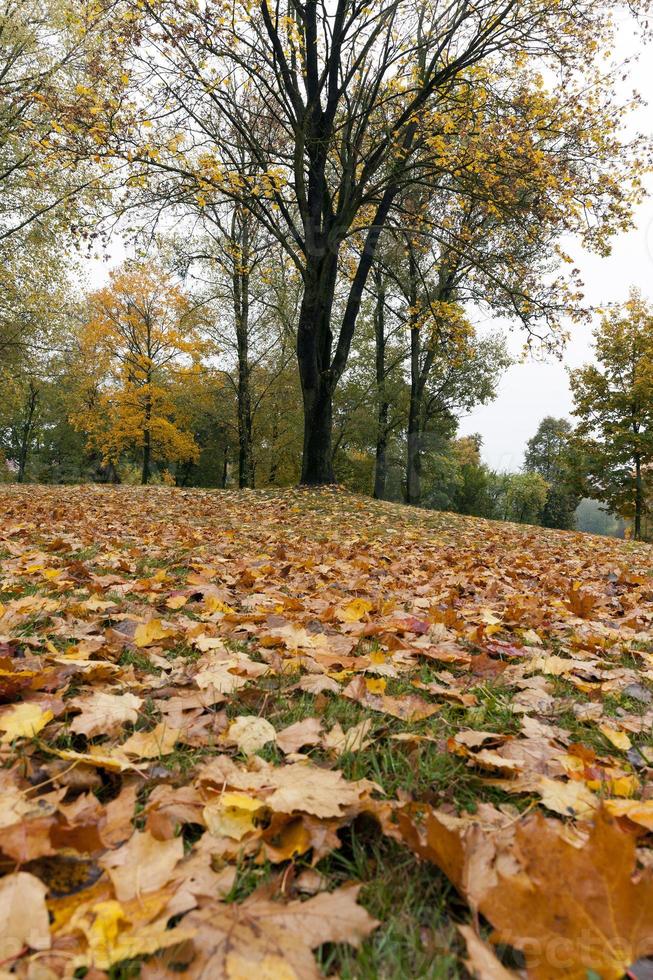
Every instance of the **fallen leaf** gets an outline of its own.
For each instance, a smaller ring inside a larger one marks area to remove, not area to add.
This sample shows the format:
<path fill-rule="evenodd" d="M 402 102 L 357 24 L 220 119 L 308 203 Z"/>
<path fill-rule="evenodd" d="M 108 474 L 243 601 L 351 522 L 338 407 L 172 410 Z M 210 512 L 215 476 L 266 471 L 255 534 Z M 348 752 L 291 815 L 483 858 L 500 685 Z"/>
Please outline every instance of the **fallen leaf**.
<path fill-rule="evenodd" d="M 579 819 L 583 820 L 591 818 L 599 805 L 599 800 L 587 787 L 583 782 L 555 780 L 543 776 L 537 781 L 536 790 L 541 798 L 544 805 L 549 809 L 564 816 L 575 816 Z"/>
<path fill-rule="evenodd" d="M 15 738 L 26 737 L 33 737 L 41 731 L 53 717 L 53 713 L 48 710 L 43 710 L 38 704 L 28 702 L 14 706 L 10 710 L 3 712 L 0 716 L 0 729 L 3 733 L 0 743 L 12 742 Z"/>
<path fill-rule="evenodd" d="M 359 621 L 368 613 L 372 610 L 373 606 L 369 601 L 358 598 L 353 600 L 341 609 L 337 610 L 336 615 L 339 620 L 346 623 L 353 623 Z"/>
<path fill-rule="evenodd" d="M 157 890 L 168 882 L 176 865 L 184 856 L 183 840 L 179 837 L 168 840 L 159 841 L 147 831 L 142 832 L 136 831 L 127 843 L 106 855 L 100 860 L 100 864 L 105 868 L 113 884 L 116 896 L 120 902 L 129 901 L 145 893 Z"/>
<path fill-rule="evenodd" d="M 203 817 L 208 830 L 214 837 L 225 836 L 240 841 L 248 833 L 256 829 L 255 817 L 265 809 L 265 804 L 261 801 L 242 792 L 224 792 L 218 799 L 204 807 Z"/>
<path fill-rule="evenodd" d="M 90 738 L 100 734 L 111 734 L 122 729 L 125 724 L 134 724 L 138 719 L 139 710 L 143 703 L 143 699 L 131 693 L 120 695 L 115 695 L 102 692 L 98 692 L 84 698 L 73 699 L 70 704 L 81 708 L 81 714 L 73 719 L 70 725 L 70 730 L 75 733 L 85 735 Z"/>
<path fill-rule="evenodd" d="M 589 969 L 605 980 L 619 980 L 635 961 L 653 953 L 653 872 L 649 870 L 634 878 L 636 859 L 634 837 L 622 830 L 603 813 L 599 812 L 588 840 L 580 846 L 571 845 L 552 824 L 538 815 L 526 819 L 515 832 L 521 871 L 513 876 L 501 876 L 501 882 L 484 897 L 480 909 L 496 930 L 495 939 L 523 951 L 529 975 L 534 980 L 586 980 Z"/>
<path fill-rule="evenodd" d="M 631 747 L 632 743 L 628 735 L 624 732 L 604 724 L 598 726 L 602 734 L 618 749 L 622 751 L 627 751 Z"/>
<path fill-rule="evenodd" d="M 51 945 L 49 917 L 45 899 L 47 890 L 43 883 L 31 873 L 20 871 L 0 878 L 0 962 L 6 963 L 20 955 L 25 947 L 34 950 L 48 950 Z"/>
<path fill-rule="evenodd" d="M 305 746 L 314 746 L 320 744 L 322 737 L 322 722 L 317 718 L 309 717 L 288 726 L 276 733 L 276 743 L 285 754 L 293 753 Z"/>
<path fill-rule="evenodd" d="M 615 799 L 603 799 L 603 805 L 609 814 L 615 817 L 626 817 L 633 822 L 653 832 L 653 800 L 639 801 L 641 800 Z"/>
<path fill-rule="evenodd" d="M 164 923 L 157 923 L 136 928 L 130 928 L 125 911 L 119 901 L 109 900 L 95 904 L 88 917 L 77 917 L 75 924 L 85 934 L 88 941 L 88 953 L 79 958 L 79 966 L 91 966 L 99 970 L 108 970 L 113 966 L 124 961 L 151 954 L 193 938 L 196 930 L 182 925 L 169 930 Z"/>
<path fill-rule="evenodd" d="M 339 755 L 349 752 L 358 752 L 370 745 L 371 741 L 366 738 L 372 726 L 372 719 L 366 719 L 344 732 L 338 722 L 323 739 L 324 746 Z"/>
<path fill-rule="evenodd" d="M 518 980 L 518 974 L 505 968 L 500 962 L 492 948 L 480 938 L 471 926 L 458 924 L 457 929 L 465 941 L 468 955 L 465 964 L 471 976 L 479 980 Z"/>
<path fill-rule="evenodd" d="M 401 697 L 393 697 L 383 694 L 372 694 L 368 689 L 364 678 L 360 676 L 354 678 L 342 692 L 343 696 L 347 697 L 370 709 L 388 714 L 401 719 L 413 722 L 426 718 L 441 710 L 441 705 L 434 705 L 415 695 L 405 695 Z"/>
<path fill-rule="evenodd" d="M 196 945 L 202 949 L 203 965 L 195 975 L 200 980 L 216 980 L 221 977 L 239 980 L 260 977 L 266 980 L 320 980 L 322 975 L 310 951 L 327 942 L 348 943 L 356 947 L 379 925 L 356 901 L 359 888 L 342 888 L 334 892 L 319 894 L 305 901 L 273 902 L 253 896 L 238 904 L 214 906 L 204 911 L 192 913 L 185 920 L 198 931 Z"/>
<path fill-rule="evenodd" d="M 164 627 L 161 620 L 156 618 L 148 621 L 137 626 L 134 635 L 134 641 L 137 647 L 141 648 L 150 646 L 173 635 L 175 632 Z"/>
<path fill-rule="evenodd" d="M 275 743 L 277 738 L 276 730 L 266 719 L 256 716 L 239 716 L 230 725 L 227 734 L 228 741 L 234 744 L 246 755 L 253 755 L 266 744 Z"/>
<path fill-rule="evenodd" d="M 128 756 L 133 756 L 144 759 L 158 758 L 169 754 L 173 751 L 180 734 L 180 730 L 169 726 L 165 722 L 161 722 L 148 732 L 134 732 L 120 747 L 120 751 Z"/>

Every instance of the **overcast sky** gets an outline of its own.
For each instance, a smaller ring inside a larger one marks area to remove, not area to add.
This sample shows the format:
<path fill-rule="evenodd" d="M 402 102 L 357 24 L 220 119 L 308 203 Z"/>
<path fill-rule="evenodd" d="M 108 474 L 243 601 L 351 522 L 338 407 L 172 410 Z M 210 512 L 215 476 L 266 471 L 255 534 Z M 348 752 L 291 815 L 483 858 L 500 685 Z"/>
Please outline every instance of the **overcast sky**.
<path fill-rule="evenodd" d="M 575 328 L 562 362 L 551 360 L 547 363 L 523 362 L 510 368 L 499 385 L 498 396 L 492 404 L 480 407 L 461 421 L 460 434 L 480 433 L 483 438 L 483 457 L 494 469 L 515 470 L 522 466 L 525 443 L 535 432 L 544 415 L 568 416 L 572 406 L 567 371 L 592 359 L 591 326 Z M 631 286 L 637 286 L 646 298 L 653 300 L 653 196 L 649 196 L 638 209 L 636 229 L 614 238 L 611 256 L 603 259 L 577 249 L 569 249 L 584 279 L 586 301 L 599 307 L 609 302 L 621 302 L 626 299 Z M 630 77 L 625 89 L 627 95 L 634 87 L 648 103 L 634 116 L 632 129 L 649 134 L 653 132 L 653 71 L 651 67 L 651 48 L 642 52 L 639 63 L 630 66 Z M 637 53 L 639 43 L 631 22 L 624 16 L 620 33 L 620 59 Z M 510 339 L 510 349 L 518 356 L 524 340 L 516 330 Z M 653 182 L 649 182 L 649 189 L 653 195 Z"/>

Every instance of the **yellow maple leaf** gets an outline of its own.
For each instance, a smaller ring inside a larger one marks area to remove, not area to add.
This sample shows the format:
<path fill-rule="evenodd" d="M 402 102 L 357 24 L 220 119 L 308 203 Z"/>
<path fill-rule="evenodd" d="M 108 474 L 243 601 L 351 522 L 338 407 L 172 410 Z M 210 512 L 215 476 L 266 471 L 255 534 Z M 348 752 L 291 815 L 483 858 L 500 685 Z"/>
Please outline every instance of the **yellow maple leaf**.
<path fill-rule="evenodd" d="M 162 624 L 161 619 L 152 619 L 145 623 L 141 624 L 135 629 L 134 640 L 137 647 L 146 647 L 173 635 L 173 631 L 166 629 Z"/>
<path fill-rule="evenodd" d="M 360 620 L 368 613 L 372 610 L 373 606 L 369 601 L 359 598 L 352 600 L 352 601 L 336 613 L 338 619 L 344 622 L 352 623 Z"/>
<path fill-rule="evenodd" d="M 214 836 L 225 836 L 238 841 L 251 831 L 256 829 L 255 816 L 264 808 L 264 804 L 259 800 L 245 793 L 236 791 L 223 793 L 218 800 L 205 806 L 203 812 L 203 817 L 210 834 Z"/>
<path fill-rule="evenodd" d="M 38 704 L 26 702 L 15 706 L 0 717 L 0 730 L 4 733 L 0 741 L 4 743 L 9 742 L 16 738 L 23 737 L 31 737 L 37 734 L 53 717 L 52 711 L 42 709 Z"/>
<path fill-rule="evenodd" d="M 83 965 L 91 965 L 100 970 L 108 970 L 115 964 L 125 960 L 150 954 L 192 938 L 196 931 L 191 928 L 181 926 L 170 930 L 158 922 L 133 931 L 125 927 L 126 919 L 125 913 L 120 903 L 114 900 L 97 903 L 93 908 L 94 918 L 92 923 L 80 922 L 79 926 L 86 935 L 89 946 Z"/>
<path fill-rule="evenodd" d="M 387 681 L 383 678 L 365 678 L 365 685 L 368 692 L 372 694 L 384 694 L 386 689 Z"/>
<path fill-rule="evenodd" d="M 609 742 L 621 751 L 627 751 L 632 745 L 630 738 L 626 733 L 613 728 L 607 725 L 599 725 L 599 729 Z"/>

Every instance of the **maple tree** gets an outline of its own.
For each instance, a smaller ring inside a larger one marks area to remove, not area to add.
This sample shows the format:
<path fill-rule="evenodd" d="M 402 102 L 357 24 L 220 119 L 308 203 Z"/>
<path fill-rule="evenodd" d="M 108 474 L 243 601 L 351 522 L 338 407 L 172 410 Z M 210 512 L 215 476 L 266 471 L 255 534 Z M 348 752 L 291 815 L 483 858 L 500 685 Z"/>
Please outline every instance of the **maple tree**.
<path fill-rule="evenodd" d="M 646 471 L 653 461 L 653 386 L 653 314 L 647 303 L 635 291 L 623 306 L 609 311 L 594 332 L 596 363 L 571 372 L 570 380 L 574 401 L 574 413 L 580 420 L 578 428 L 579 447 L 584 453 L 583 467 L 592 493 L 622 516 L 632 518 L 635 539 L 641 536 L 647 508 Z"/>
<path fill-rule="evenodd" d="M 91 444 L 99 448 L 106 463 L 116 465 L 125 449 L 137 447 L 141 455 L 141 483 L 149 483 L 153 460 L 197 460 L 199 451 L 179 403 L 175 404 L 175 388 L 182 390 L 202 369 L 202 358 L 210 353 L 212 345 L 202 336 L 201 327 L 207 317 L 162 270 L 139 263 L 127 263 L 123 268 L 112 273 L 110 285 L 90 295 L 88 317 L 80 332 L 79 342 L 84 374 L 79 395 L 81 405 L 74 416 L 74 423 L 86 432 Z"/>

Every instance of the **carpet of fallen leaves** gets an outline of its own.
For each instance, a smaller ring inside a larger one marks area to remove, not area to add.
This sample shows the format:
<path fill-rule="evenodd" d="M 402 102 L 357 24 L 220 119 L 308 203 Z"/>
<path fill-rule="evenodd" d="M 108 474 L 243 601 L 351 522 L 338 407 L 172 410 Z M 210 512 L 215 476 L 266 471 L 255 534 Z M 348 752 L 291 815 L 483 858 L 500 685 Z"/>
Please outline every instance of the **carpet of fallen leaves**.
<path fill-rule="evenodd" d="M 653 950 L 653 551 L 649 546 L 373 503 L 338 491 L 228 492 L 171 489 L 2 487 L 0 491 L 0 975 L 46 980 L 57 977 L 232 978 L 398 977 L 569 978 L 640 976 Z"/>

